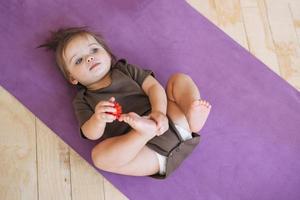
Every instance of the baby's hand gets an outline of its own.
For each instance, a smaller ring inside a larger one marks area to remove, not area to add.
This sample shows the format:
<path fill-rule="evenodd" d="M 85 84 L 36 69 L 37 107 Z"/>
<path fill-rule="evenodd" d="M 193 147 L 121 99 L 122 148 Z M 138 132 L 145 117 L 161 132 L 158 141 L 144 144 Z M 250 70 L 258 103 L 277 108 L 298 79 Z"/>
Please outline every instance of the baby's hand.
<path fill-rule="evenodd" d="M 169 125 L 167 116 L 161 112 L 157 111 L 153 111 L 149 116 L 150 118 L 156 122 L 157 126 L 157 136 L 159 136 L 163 134 L 163 133 L 169 129 Z"/>
<path fill-rule="evenodd" d="M 116 109 L 114 107 L 115 103 L 114 105 L 115 98 L 113 97 L 112 97 L 108 100 L 110 101 L 101 101 L 96 105 L 95 110 L 95 115 L 96 119 L 97 119 L 102 122 L 109 123 L 113 122 L 116 118 L 116 116 L 108 113 L 115 113 L 116 111 Z"/>

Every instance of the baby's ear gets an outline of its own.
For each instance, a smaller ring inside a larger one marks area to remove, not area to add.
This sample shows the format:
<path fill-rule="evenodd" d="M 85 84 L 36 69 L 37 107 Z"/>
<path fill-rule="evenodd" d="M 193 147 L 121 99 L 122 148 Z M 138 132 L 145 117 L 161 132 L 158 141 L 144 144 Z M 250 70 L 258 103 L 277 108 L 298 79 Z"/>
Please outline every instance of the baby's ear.
<path fill-rule="evenodd" d="M 78 81 L 74 78 L 71 76 L 69 76 L 69 80 L 71 84 L 76 85 L 78 84 Z"/>

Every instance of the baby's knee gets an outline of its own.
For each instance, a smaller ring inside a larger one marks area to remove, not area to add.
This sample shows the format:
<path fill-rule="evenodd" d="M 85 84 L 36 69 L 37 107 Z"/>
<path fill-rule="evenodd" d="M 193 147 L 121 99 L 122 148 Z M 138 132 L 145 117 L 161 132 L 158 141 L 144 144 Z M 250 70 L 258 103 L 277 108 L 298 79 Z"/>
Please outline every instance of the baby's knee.
<path fill-rule="evenodd" d="M 174 100 L 173 94 L 173 90 L 179 86 L 185 86 L 184 82 L 192 80 L 190 76 L 186 74 L 182 73 L 173 73 L 168 80 L 166 89 L 167 95 L 171 100 Z"/>
<path fill-rule="evenodd" d="M 171 75 L 169 79 L 170 82 L 177 82 L 179 80 L 186 79 L 190 79 L 192 78 L 188 75 L 183 73 L 175 73 Z"/>
<path fill-rule="evenodd" d="M 112 168 L 112 167 L 107 161 L 107 159 L 105 159 L 105 155 L 102 153 L 98 151 L 97 146 L 93 148 L 91 152 L 91 158 L 94 165 L 95 166 L 99 169 L 106 171 L 110 171 Z"/>
<path fill-rule="evenodd" d="M 176 73 L 172 74 L 168 80 L 167 85 L 167 91 L 172 91 L 176 84 L 177 86 L 179 85 L 177 84 L 182 85 L 182 83 L 187 81 L 191 81 L 192 79 L 189 75 L 182 73 Z"/>

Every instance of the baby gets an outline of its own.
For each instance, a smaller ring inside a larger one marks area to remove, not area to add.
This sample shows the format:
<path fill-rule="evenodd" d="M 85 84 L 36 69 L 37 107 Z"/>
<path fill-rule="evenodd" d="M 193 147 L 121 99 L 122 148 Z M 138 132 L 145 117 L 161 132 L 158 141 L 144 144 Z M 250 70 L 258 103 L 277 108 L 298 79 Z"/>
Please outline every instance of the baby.
<path fill-rule="evenodd" d="M 125 175 L 140 176 L 148 176 L 163 179 L 170 175 L 191 152 L 199 142 L 200 136 L 196 133 L 201 130 L 206 121 L 212 107 L 206 100 L 201 100 L 199 90 L 193 81 L 188 75 L 180 73 L 173 74 L 169 79 L 165 90 L 155 78 L 153 72 L 128 63 L 125 59 L 118 59 L 110 50 L 100 35 L 90 31 L 85 27 L 71 27 L 61 29 L 52 33 L 51 37 L 39 47 L 45 47 L 55 51 L 57 64 L 65 77 L 70 83 L 77 86 L 78 92 L 73 102 L 75 112 L 80 128 L 81 136 L 86 139 L 95 140 L 101 139 L 99 143 L 92 149 L 91 156 L 94 165 L 101 170 Z M 113 113 L 117 111 L 114 105 L 117 101 L 122 107 L 123 113 L 117 118 Z"/>

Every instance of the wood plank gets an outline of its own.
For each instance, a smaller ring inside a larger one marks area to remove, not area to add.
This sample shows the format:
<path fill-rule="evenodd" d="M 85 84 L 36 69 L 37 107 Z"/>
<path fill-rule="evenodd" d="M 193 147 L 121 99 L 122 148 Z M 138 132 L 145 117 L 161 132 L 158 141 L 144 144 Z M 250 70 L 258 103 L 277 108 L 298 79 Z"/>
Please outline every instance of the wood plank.
<path fill-rule="evenodd" d="M 186 0 L 190 5 L 207 18 L 237 42 L 246 49 L 248 49 L 248 45 L 243 23 L 240 6 L 239 0 L 229 0 L 225 1 L 217 0 Z"/>
<path fill-rule="evenodd" d="M 38 119 L 36 120 L 37 140 L 37 145 L 38 181 L 38 185 L 39 199 L 48 200 L 56 199 L 60 200 L 71 200 L 71 191 L 70 170 L 69 153 L 69 149 L 67 145 L 55 134 L 45 125 Z"/>
<path fill-rule="evenodd" d="M 84 160 L 73 150 L 71 148 L 70 155 L 71 170 L 72 190 L 72 199 L 75 200 L 103 200 L 105 199 L 104 192 L 104 177 L 100 174 Z"/>
<path fill-rule="evenodd" d="M 300 89 L 300 48 L 294 26 L 293 19 L 292 19 L 289 7 L 288 2 L 282 1 L 278 1 L 266 0 L 266 4 L 268 16 L 269 21 L 273 39 L 274 40 L 275 50 L 278 58 L 280 69 L 280 73 L 283 78 L 289 83 L 296 88 Z"/>
<path fill-rule="evenodd" d="M 278 62 L 273 41 L 271 32 L 269 26 L 267 15 L 264 2 L 263 1 L 253 4 L 248 3 L 253 1 L 245 0 L 241 0 L 242 10 L 244 21 L 249 47 L 250 52 L 265 64 L 276 73 L 280 75 Z"/>
<path fill-rule="evenodd" d="M 260 0 L 240 0 L 241 7 L 245 8 L 248 7 L 258 7 L 258 1 Z"/>
<path fill-rule="evenodd" d="M 35 116 L 27 109 L 23 106 L 11 95 L 2 87 L 0 86 L 0 138 L 1 136 L 0 145 L 0 156 L 1 160 L 0 169 L 0 199 L 7 200 L 24 199 L 37 200 L 37 195 L 36 148 Z"/>
<path fill-rule="evenodd" d="M 299 44 L 300 42 L 300 1 L 298 0 L 291 0 L 289 3 L 289 8 L 291 13 L 294 26 L 297 33 L 298 41 Z"/>
<path fill-rule="evenodd" d="M 239 0 L 229 0 L 225 1 L 219 0 L 215 0 L 215 2 L 217 13 L 218 19 L 218 23 L 222 30 L 226 33 L 237 42 L 246 49 L 249 50 L 248 46 L 246 34 L 245 32 L 243 19 Z"/>
<path fill-rule="evenodd" d="M 213 23 L 218 26 L 218 24 L 216 8 L 214 0 L 186 0 L 187 4 L 188 3 L 196 10 L 208 19 Z"/>

